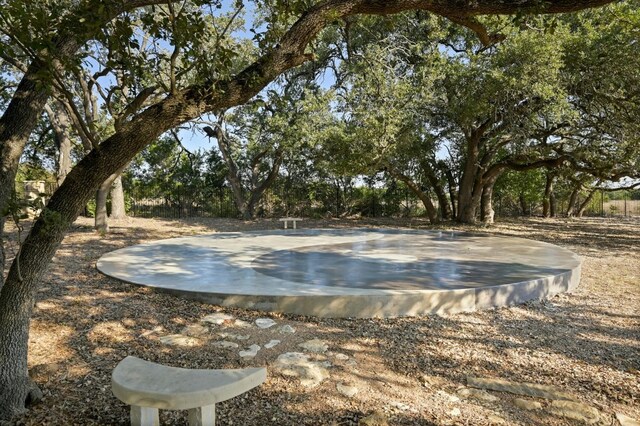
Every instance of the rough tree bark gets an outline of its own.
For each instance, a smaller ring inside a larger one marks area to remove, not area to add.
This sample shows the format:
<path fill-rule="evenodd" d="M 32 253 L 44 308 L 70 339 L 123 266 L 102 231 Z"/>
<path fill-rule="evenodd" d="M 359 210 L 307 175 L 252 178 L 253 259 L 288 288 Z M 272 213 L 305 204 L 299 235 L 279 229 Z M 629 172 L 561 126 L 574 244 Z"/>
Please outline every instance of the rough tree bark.
<path fill-rule="evenodd" d="M 494 186 L 498 176 L 495 176 L 485 181 L 483 188 L 481 200 L 481 219 L 484 224 L 489 225 L 494 223 L 495 216 L 495 212 L 493 208 L 493 192 Z"/>
<path fill-rule="evenodd" d="M 60 186 L 72 168 L 71 155 L 72 142 L 70 133 L 71 129 L 71 122 L 63 106 L 57 103 L 55 111 L 49 104 L 45 104 L 45 111 L 53 128 L 58 150 L 57 158 L 56 181 L 58 186 Z"/>
<path fill-rule="evenodd" d="M 253 187 L 250 191 L 251 195 L 245 206 L 245 214 L 244 218 L 247 220 L 255 218 L 255 207 L 262 197 L 264 193 L 273 183 L 277 177 L 281 165 L 283 160 L 283 154 L 280 150 L 276 152 L 276 157 L 273 162 L 266 178 L 261 182 L 254 182 Z M 254 169 L 254 176 L 257 176 L 257 171 Z"/>
<path fill-rule="evenodd" d="M 28 69 L 18 86 L 11 102 L 0 119 L 0 248 L 0 292 L 3 288 L 5 260 L 4 243 L 4 218 L 8 213 L 9 206 L 13 191 L 19 161 L 29 136 L 33 130 L 46 103 L 48 96 L 45 90 L 39 86 L 38 72 L 43 66 L 40 61 L 34 61 Z M 0 408 L 4 401 L 0 400 Z"/>
<path fill-rule="evenodd" d="M 422 166 L 424 172 L 430 184 L 433 189 L 438 201 L 440 208 L 441 216 L 443 220 L 451 220 L 453 216 L 452 215 L 452 209 L 441 181 L 437 175 L 434 169 L 431 164 L 425 162 Z"/>
<path fill-rule="evenodd" d="M 582 183 L 578 181 L 572 190 L 570 195 L 568 204 L 566 212 L 567 217 L 574 217 L 577 211 L 577 207 L 578 197 L 582 188 Z"/>
<path fill-rule="evenodd" d="M 312 7 L 290 28 L 277 46 L 231 80 L 216 82 L 216 91 L 210 91 L 211 82 L 174 93 L 135 116 L 117 132 L 90 153 L 74 167 L 37 219 L 12 265 L 0 293 L 0 420 L 8 419 L 23 410 L 33 388 L 27 373 L 27 355 L 29 323 L 38 283 L 68 229 L 96 190 L 107 178 L 125 166 L 144 146 L 167 130 L 210 111 L 226 109 L 246 102 L 285 70 L 299 65 L 311 57 L 303 53 L 309 42 L 329 23 L 338 18 L 358 14 L 390 14 L 412 9 L 422 9 L 446 16 L 459 16 L 523 12 L 566 12 L 608 3 L 612 0 L 555 0 L 542 4 L 537 0 L 522 1 L 515 4 L 501 0 L 470 2 L 465 1 L 425 0 L 412 1 L 330 0 Z M 48 98 L 46 87 L 39 83 L 39 76 L 46 67 L 34 59 L 0 121 L 0 213 L 5 210 L 11 195 L 19 158 L 26 142 Z M 68 57 L 100 27 L 95 20 L 84 17 L 95 17 L 95 2 L 79 2 L 82 14 L 71 14 L 65 41 L 53 54 Z M 102 9 L 110 20 L 124 10 L 167 1 L 102 1 Z"/>
<path fill-rule="evenodd" d="M 127 218 L 122 178 L 121 173 L 113 182 L 110 195 L 111 197 L 111 214 L 108 218 L 118 220 Z"/>
<path fill-rule="evenodd" d="M 458 192 L 458 213 L 457 220 L 462 223 L 475 223 L 478 205 L 480 198 L 477 190 L 475 190 L 478 171 L 480 134 L 472 134 L 467 138 L 466 149 L 466 156 L 463 170 Z"/>
<path fill-rule="evenodd" d="M 121 175 L 122 170 L 119 170 L 109 176 L 105 181 L 101 183 L 96 192 L 95 201 L 96 202 L 94 228 L 101 233 L 108 233 L 109 231 L 107 203 L 109 195 L 112 189 L 114 183 Z"/>
<path fill-rule="evenodd" d="M 553 189 L 554 183 L 556 176 L 551 173 L 547 173 L 546 178 L 545 189 L 543 197 L 543 216 L 546 218 L 553 217 L 555 212 L 552 212 L 552 203 L 553 205 L 552 199 L 554 198 Z"/>
<path fill-rule="evenodd" d="M 530 216 L 531 212 L 529 204 L 526 199 L 525 195 L 522 193 L 520 193 L 518 198 L 519 200 L 520 208 L 522 216 Z"/>
<path fill-rule="evenodd" d="M 249 184 L 249 188 L 245 190 L 239 168 L 231 155 L 231 148 L 229 144 L 229 139 L 226 135 L 222 127 L 223 120 L 221 116 L 214 130 L 208 126 L 203 129 L 209 137 L 215 137 L 218 142 L 218 146 L 223 159 L 227 165 L 227 178 L 231 186 L 233 195 L 234 202 L 244 220 L 250 220 L 254 218 L 255 214 L 255 207 L 266 190 L 272 185 L 276 178 L 283 160 L 283 153 L 280 149 L 276 150 L 275 157 L 267 175 L 261 182 L 259 178 L 259 168 L 261 161 L 267 154 L 266 150 L 259 153 L 251 159 L 251 178 Z M 245 197 L 245 192 L 249 194 L 248 198 Z"/>
<path fill-rule="evenodd" d="M 577 210 L 577 217 L 581 217 L 583 216 L 585 211 L 589 204 L 592 200 L 598 189 L 599 188 L 592 188 L 585 199 L 579 206 Z"/>
<path fill-rule="evenodd" d="M 555 194 L 554 192 L 551 192 L 549 199 L 550 217 L 557 217 L 557 204 Z"/>
<path fill-rule="evenodd" d="M 447 167 L 444 169 L 447 180 L 449 192 L 449 196 L 451 205 L 451 210 L 452 218 L 457 218 L 458 214 L 457 215 L 458 209 L 458 204 L 457 185 L 455 179 L 451 170 Z"/>
<path fill-rule="evenodd" d="M 389 174 L 393 177 L 405 183 L 410 190 L 421 200 L 426 210 L 430 223 L 435 224 L 439 222 L 438 213 L 429 195 L 427 194 L 409 177 L 395 169 L 390 163 L 384 163 Z"/>

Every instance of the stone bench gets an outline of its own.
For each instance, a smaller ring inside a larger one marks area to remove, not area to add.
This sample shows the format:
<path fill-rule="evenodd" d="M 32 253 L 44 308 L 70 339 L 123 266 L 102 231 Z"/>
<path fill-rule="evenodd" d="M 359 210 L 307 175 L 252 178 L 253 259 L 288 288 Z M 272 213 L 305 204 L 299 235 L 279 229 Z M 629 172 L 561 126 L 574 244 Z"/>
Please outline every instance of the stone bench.
<path fill-rule="evenodd" d="M 189 426 L 215 426 L 215 404 L 237 396 L 263 383 L 266 379 L 266 368 L 229 369 L 213 370 L 170 367 L 143 360 L 129 355 L 117 365 L 112 374 L 112 392 L 120 400 L 131 406 L 131 426 L 159 426 L 159 409 L 188 410 Z"/>
<path fill-rule="evenodd" d="M 287 229 L 288 222 L 291 221 L 293 222 L 293 229 L 297 229 L 296 224 L 297 221 L 301 221 L 304 219 L 300 218 L 286 217 L 285 218 L 281 218 L 278 220 L 284 222 L 284 229 Z"/>

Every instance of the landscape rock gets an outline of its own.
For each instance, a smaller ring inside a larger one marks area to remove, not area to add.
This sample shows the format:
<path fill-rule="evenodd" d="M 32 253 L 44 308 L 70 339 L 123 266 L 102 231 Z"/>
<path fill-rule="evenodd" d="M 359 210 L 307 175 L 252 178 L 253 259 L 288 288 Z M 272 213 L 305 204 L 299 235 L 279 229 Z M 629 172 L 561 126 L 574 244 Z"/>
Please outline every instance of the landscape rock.
<path fill-rule="evenodd" d="M 479 400 L 487 402 L 493 402 L 498 400 L 499 398 L 491 394 L 486 391 L 481 389 L 467 388 L 463 388 L 457 391 L 457 393 L 460 396 L 464 398 L 470 398 Z"/>
<path fill-rule="evenodd" d="M 255 324 L 260 328 L 263 329 L 267 329 L 277 324 L 274 320 L 267 318 L 260 318 L 255 320 Z"/>
<path fill-rule="evenodd" d="M 271 340 L 263 346 L 266 348 L 270 349 L 278 345 L 281 341 L 279 340 Z"/>
<path fill-rule="evenodd" d="M 417 410 L 413 408 L 409 405 L 405 403 L 397 401 L 393 401 L 388 405 L 391 407 L 395 409 L 400 411 L 404 411 L 417 412 Z"/>
<path fill-rule="evenodd" d="M 436 392 L 436 394 L 444 399 L 448 400 L 450 402 L 459 402 L 460 400 L 461 399 L 457 396 L 453 395 L 441 390 L 440 390 Z"/>
<path fill-rule="evenodd" d="M 458 408 L 454 408 L 448 413 L 452 416 L 456 417 L 461 415 L 461 410 Z"/>
<path fill-rule="evenodd" d="M 553 400 L 549 408 L 549 412 L 554 415 L 580 421 L 589 424 L 595 424 L 601 422 L 601 416 L 599 411 L 595 408 L 582 403 L 562 400 Z"/>
<path fill-rule="evenodd" d="M 198 339 L 180 334 L 173 334 L 171 335 L 161 336 L 159 339 L 162 343 L 167 345 L 176 346 L 190 347 L 197 346 L 200 342 Z"/>
<path fill-rule="evenodd" d="M 520 395 L 557 400 L 565 400 L 574 401 L 577 399 L 574 396 L 554 386 L 531 383 L 525 383 L 513 382 L 501 379 L 471 377 L 467 377 L 467 383 L 470 387 L 510 393 Z"/>
<path fill-rule="evenodd" d="M 146 337 L 152 334 L 159 333 L 163 331 L 164 329 L 165 328 L 161 326 L 157 326 L 150 330 L 148 330 L 140 334 L 140 337 Z"/>
<path fill-rule="evenodd" d="M 234 326 L 242 328 L 246 328 L 251 327 L 251 323 L 248 322 L 243 320 L 238 319 L 237 318 L 233 324 Z"/>
<path fill-rule="evenodd" d="M 284 325 L 278 328 L 278 332 L 281 334 L 291 334 L 295 333 L 295 328 L 289 325 Z"/>
<path fill-rule="evenodd" d="M 214 346 L 229 349 L 234 349 L 239 347 L 240 346 L 236 343 L 227 341 L 218 341 L 211 344 Z"/>
<path fill-rule="evenodd" d="M 222 325 L 223 323 L 232 321 L 235 318 L 231 315 L 218 312 L 217 313 L 211 314 L 204 317 L 201 321 L 207 323 L 218 325 Z"/>
<path fill-rule="evenodd" d="M 258 352 L 261 348 L 259 345 L 253 344 L 247 350 L 239 352 L 240 357 L 245 358 L 252 358 L 256 356 Z"/>
<path fill-rule="evenodd" d="M 615 416 L 620 425 L 621 426 L 640 426 L 640 422 L 632 418 L 621 413 L 616 413 Z"/>
<path fill-rule="evenodd" d="M 326 368 L 327 364 L 325 363 L 310 361 L 308 355 L 297 352 L 289 352 L 279 355 L 274 365 L 275 369 L 285 376 L 298 377 L 303 386 L 309 388 L 315 387 L 330 376 Z"/>
<path fill-rule="evenodd" d="M 388 426 L 388 421 L 386 416 L 382 412 L 376 411 L 370 415 L 363 418 L 358 421 L 358 426 Z"/>
<path fill-rule="evenodd" d="M 336 387 L 339 393 L 347 397 L 351 398 L 355 396 L 358 392 L 359 390 L 358 388 L 354 386 L 349 386 L 341 383 L 337 383 Z"/>
<path fill-rule="evenodd" d="M 181 334 L 188 336 L 195 337 L 202 336 L 209 333 L 209 328 L 200 324 L 193 324 L 191 325 L 185 326 L 181 332 Z"/>
<path fill-rule="evenodd" d="M 517 398 L 513 400 L 514 405 L 519 408 L 527 410 L 537 410 L 542 408 L 542 404 L 540 402 L 536 401 L 519 398 Z"/>
<path fill-rule="evenodd" d="M 325 353 L 328 349 L 328 345 L 324 342 L 318 339 L 313 339 L 297 345 L 310 352 L 317 353 Z"/>
<path fill-rule="evenodd" d="M 242 335 L 230 333 L 222 332 L 217 334 L 223 338 L 227 338 L 237 340 L 247 340 L 251 337 L 248 335 Z"/>

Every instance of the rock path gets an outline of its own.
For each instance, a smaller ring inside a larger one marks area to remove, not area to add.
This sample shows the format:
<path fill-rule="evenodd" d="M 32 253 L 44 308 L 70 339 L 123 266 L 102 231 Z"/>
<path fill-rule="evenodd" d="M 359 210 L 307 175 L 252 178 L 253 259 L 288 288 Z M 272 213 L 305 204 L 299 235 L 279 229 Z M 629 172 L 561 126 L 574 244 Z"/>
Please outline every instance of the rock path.
<path fill-rule="evenodd" d="M 532 383 L 523 383 L 493 378 L 467 377 L 467 387 L 460 387 L 454 395 L 442 390 L 442 384 L 437 376 L 423 375 L 424 386 L 434 389 L 436 395 L 449 403 L 457 403 L 464 399 L 472 399 L 490 408 L 502 399 L 499 392 L 516 395 L 510 402 L 515 407 L 522 410 L 535 411 L 586 424 L 614 424 L 622 426 L 640 426 L 638 421 L 621 413 L 607 415 L 596 408 L 582 402 L 574 395 L 554 386 Z M 252 360 L 263 349 L 272 350 L 296 333 L 295 328 L 287 324 L 280 325 L 271 318 L 259 318 L 251 323 L 217 311 L 202 318 L 200 322 L 184 326 L 180 333 L 158 336 L 163 344 L 174 346 L 191 347 L 204 344 L 216 328 L 222 326 L 225 331 L 218 331 L 214 334 L 221 339 L 211 342 L 212 346 L 232 350 L 239 350 L 238 355 L 245 360 Z M 303 352 L 285 352 L 278 355 L 271 367 L 274 371 L 284 376 L 297 378 L 304 388 L 315 388 L 330 377 L 329 369 L 334 365 L 326 359 L 330 357 L 341 365 L 353 367 L 357 364 L 355 359 L 344 353 L 329 351 L 329 344 L 321 339 L 316 338 L 297 344 Z M 405 412 L 418 413 L 407 401 L 391 401 L 384 408 L 383 412 L 377 412 L 362 418 L 358 425 L 387 425 L 387 414 L 395 412 Z M 250 344 L 251 335 L 233 332 L 233 327 L 248 330 L 254 327 L 264 333 L 276 333 L 283 337 L 260 344 Z M 360 390 L 354 383 L 337 382 L 335 386 L 338 393 L 346 398 L 355 398 Z M 508 424 L 497 412 L 486 418 L 491 424 Z M 448 413 L 452 418 L 464 415 L 460 408 L 454 407 Z M 161 332 L 161 329 L 154 329 L 149 335 Z"/>

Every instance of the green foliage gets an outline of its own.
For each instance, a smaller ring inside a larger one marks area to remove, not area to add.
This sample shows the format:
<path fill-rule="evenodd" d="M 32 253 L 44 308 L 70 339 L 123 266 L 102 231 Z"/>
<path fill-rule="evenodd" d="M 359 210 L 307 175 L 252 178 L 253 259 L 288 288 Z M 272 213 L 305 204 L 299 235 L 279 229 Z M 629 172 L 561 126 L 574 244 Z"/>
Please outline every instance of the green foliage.
<path fill-rule="evenodd" d="M 167 137 L 161 139 L 150 145 L 134 160 L 130 169 L 125 175 L 124 185 L 126 190 L 135 193 L 138 198 L 160 194 L 168 201 L 178 203 L 190 194 L 205 192 L 212 193 L 225 186 L 225 179 L 226 169 L 217 151 L 213 150 L 209 152 L 197 151 L 193 153 L 188 153 L 178 144 L 174 138 Z"/>
<path fill-rule="evenodd" d="M 491 46 L 481 45 L 476 34 L 444 19 L 420 11 L 390 16 L 354 16 L 342 21 L 329 14 L 329 24 L 308 48 L 317 59 L 283 75 L 247 104 L 225 112 L 226 128 L 245 190 L 251 191 L 282 156 L 281 178 L 289 188 L 311 188 L 310 205 L 331 197 L 335 188 L 345 193 L 363 179 L 392 167 L 412 179 L 421 188 L 428 192 L 436 179 L 447 190 L 446 170 L 453 176 L 453 185 L 459 184 L 468 155 L 468 136 L 486 122 L 492 122 L 479 154 L 488 161 L 478 169 L 485 170 L 498 163 L 527 163 L 563 155 L 572 158 L 565 166 L 581 172 L 586 184 L 640 175 L 640 97 L 639 9 L 635 0 L 577 14 L 543 17 L 520 14 L 514 17 L 478 17 L 490 34 L 501 34 Z M 81 114 L 90 135 L 98 143 L 150 103 L 193 84 L 198 92 L 213 93 L 220 81 L 238 73 L 259 56 L 276 47 L 287 28 L 315 3 L 307 0 L 255 2 L 255 13 L 248 13 L 246 2 L 194 1 L 155 5 L 120 14 L 117 19 L 107 19 L 111 2 L 96 4 L 55 0 L 29 5 L 21 0 L 4 1 L 0 57 L 26 60 L 35 53 L 53 49 L 51 33 L 64 21 L 62 36 L 94 30 L 94 35 L 71 59 L 63 61 L 56 82 L 46 66 L 39 76 L 43 85 L 58 85 Z M 213 192 L 226 187 L 226 167 L 217 151 L 186 153 L 168 136 L 146 148 L 127 175 L 127 189 L 143 193 L 164 193 L 168 201 L 178 203 L 178 195 L 203 190 Z M 26 149 L 18 179 L 52 179 L 56 146 L 48 121 L 43 120 Z M 500 190 L 533 194 L 531 187 L 539 184 L 532 172 L 521 175 L 513 172 L 498 183 Z M 2 59 L 0 66 L 1 110 L 21 74 Z M 147 88 L 156 88 L 148 100 L 128 111 L 135 98 Z M 328 66 L 335 72 L 335 85 L 321 88 L 318 82 L 329 74 Z M 397 205 L 393 191 L 375 195 Z M 72 19 L 91 5 L 91 19 Z M 79 147 L 81 130 L 77 129 L 70 135 Z"/>
<path fill-rule="evenodd" d="M 494 186 L 495 196 L 502 199 L 515 201 L 521 198 L 528 203 L 541 203 L 546 180 L 544 169 L 536 169 L 523 172 L 518 172 L 512 171 L 502 174 Z"/>
<path fill-rule="evenodd" d="M 44 206 L 40 215 L 43 225 L 40 232 L 47 233 L 52 233 L 59 232 L 63 224 L 63 220 L 61 215 L 59 212 L 51 210 Z"/>
<path fill-rule="evenodd" d="M 49 182 L 55 181 L 55 177 L 52 175 L 51 171 L 46 168 L 41 164 L 36 163 L 32 162 L 24 162 L 19 164 L 18 169 L 16 176 L 16 182 L 33 181 L 41 180 Z"/>

